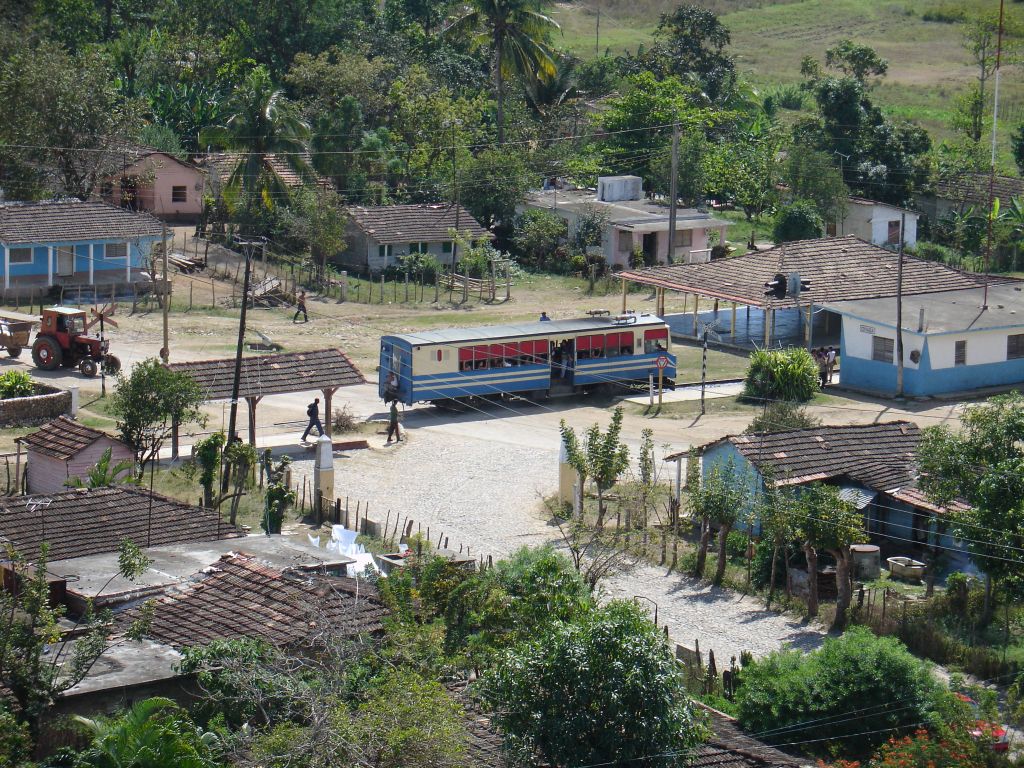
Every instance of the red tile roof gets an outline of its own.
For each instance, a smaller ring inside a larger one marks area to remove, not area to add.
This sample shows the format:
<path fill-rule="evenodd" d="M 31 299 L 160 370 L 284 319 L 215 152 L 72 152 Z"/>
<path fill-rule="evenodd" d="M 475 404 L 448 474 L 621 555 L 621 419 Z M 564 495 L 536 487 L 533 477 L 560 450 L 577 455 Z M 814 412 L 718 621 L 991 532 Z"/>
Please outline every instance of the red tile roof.
<path fill-rule="evenodd" d="M 183 542 L 207 541 L 244 535 L 221 520 L 215 510 L 191 506 L 135 486 L 119 485 L 105 488 L 71 490 L 46 496 L 10 497 L 0 501 L 0 538 L 5 539 L 22 555 L 30 559 L 36 558 L 44 541 L 49 545 L 49 561 L 54 561 L 116 551 L 124 538 L 142 547 Z"/>
<path fill-rule="evenodd" d="M 895 296 L 898 258 L 895 252 L 866 242 L 852 235 L 838 238 L 825 238 L 787 243 L 764 251 L 698 264 L 679 264 L 621 272 L 618 277 L 634 282 L 756 306 L 782 308 L 796 306 L 792 298 L 770 299 L 764 295 L 764 285 L 778 273 L 799 272 L 802 279 L 811 281 L 811 289 L 800 296 L 803 306 L 809 301 L 816 303 Z M 904 257 L 903 294 L 909 295 L 974 288 L 981 284 L 981 276 L 963 272 L 935 262 Z M 1004 277 L 998 282 L 1012 282 Z"/>
<path fill-rule="evenodd" d="M 11 244 L 42 244 L 62 242 L 79 242 L 89 240 L 131 240 L 137 238 L 161 237 L 162 223 L 148 214 L 134 212 L 101 202 L 71 199 L 36 202 L 0 202 L 0 242 Z"/>
<path fill-rule="evenodd" d="M 300 644 L 321 629 L 331 628 L 331 635 L 348 637 L 381 631 L 388 612 L 373 588 L 364 582 L 323 576 L 306 572 L 278 570 L 262 564 L 252 555 L 238 553 L 224 556 L 195 580 L 157 602 L 147 637 L 178 648 L 237 638 L 257 638 L 277 646 Z"/>
<path fill-rule="evenodd" d="M 936 182 L 936 196 L 942 199 L 974 206 L 982 205 L 986 211 L 988 207 L 990 177 L 988 173 L 980 174 L 967 174 L 957 178 Z M 993 186 L 993 196 L 1000 199 L 1004 207 L 1011 198 L 1024 195 L 1024 179 L 996 174 Z"/>
<path fill-rule="evenodd" d="M 379 243 L 443 242 L 452 239 L 448 231 L 456 229 L 462 233 L 468 232 L 472 240 L 493 238 L 492 233 L 482 227 L 464 207 L 458 206 L 458 217 L 455 205 L 442 203 L 369 207 L 351 206 L 348 210 L 353 224 L 365 232 L 367 236 Z"/>
<path fill-rule="evenodd" d="M 877 491 L 886 491 L 913 485 L 916 475 L 916 451 L 922 433 L 917 425 L 906 420 L 879 424 L 828 426 L 763 434 L 747 434 L 730 436 L 701 447 L 705 452 L 712 446 L 728 441 L 752 464 L 760 470 L 770 466 L 774 470 L 777 483 L 785 485 L 798 484 L 833 478 L 847 477 Z"/>
<path fill-rule="evenodd" d="M 240 397 L 260 397 L 277 394 L 343 387 L 365 383 L 365 378 L 342 350 L 335 348 L 326 350 L 243 357 L 240 384 Z M 194 377 L 210 401 L 231 399 L 234 368 L 234 357 L 214 360 L 174 363 L 167 366 L 170 370 L 187 372 Z"/>
<path fill-rule="evenodd" d="M 73 419 L 63 415 L 45 425 L 40 429 L 15 440 L 30 450 L 65 461 L 69 460 L 98 440 L 105 438 L 115 442 L 121 442 L 102 431 L 90 428 Z"/>

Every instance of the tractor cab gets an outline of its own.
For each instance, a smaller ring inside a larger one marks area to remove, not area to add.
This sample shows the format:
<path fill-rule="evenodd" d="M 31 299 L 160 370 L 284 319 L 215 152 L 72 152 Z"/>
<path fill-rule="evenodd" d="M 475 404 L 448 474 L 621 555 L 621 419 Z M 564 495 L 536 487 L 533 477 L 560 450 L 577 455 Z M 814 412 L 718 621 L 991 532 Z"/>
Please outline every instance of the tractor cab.
<path fill-rule="evenodd" d="M 86 317 L 84 311 L 65 307 L 44 308 L 41 319 L 41 333 L 57 336 L 61 336 L 62 346 L 68 346 L 71 338 L 86 335 Z"/>
<path fill-rule="evenodd" d="M 79 368 L 82 374 L 88 377 L 95 376 L 101 365 L 107 373 L 116 373 L 120 368 L 120 361 L 108 352 L 108 341 L 88 333 L 91 324 L 83 310 L 67 307 L 57 306 L 43 309 L 38 334 L 32 350 L 33 360 L 38 367 L 45 370 L 53 370 L 61 366 Z"/>

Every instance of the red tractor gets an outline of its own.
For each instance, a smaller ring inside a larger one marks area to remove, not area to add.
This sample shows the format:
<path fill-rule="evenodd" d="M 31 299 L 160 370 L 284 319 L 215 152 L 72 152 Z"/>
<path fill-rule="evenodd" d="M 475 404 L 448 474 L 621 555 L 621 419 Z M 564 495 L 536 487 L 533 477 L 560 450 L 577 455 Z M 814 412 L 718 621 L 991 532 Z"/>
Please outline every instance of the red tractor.
<path fill-rule="evenodd" d="M 117 357 L 108 353 L 109 341 L 87 333 L 89 328 L 99 320 L 99 315 L 91 322 L 87 321 L 85 311 L 66 307 L 53 307 L 42 310 L 41 325 L 32 348 L 32 357 L 36 366 L 44 370 L 54 370 L 60 366 L 69 367 L 78 366 L 83 376 L 94 377 L 102 364 L 105 373 L 113 375 L 120 371 L 121 363 Z"/>

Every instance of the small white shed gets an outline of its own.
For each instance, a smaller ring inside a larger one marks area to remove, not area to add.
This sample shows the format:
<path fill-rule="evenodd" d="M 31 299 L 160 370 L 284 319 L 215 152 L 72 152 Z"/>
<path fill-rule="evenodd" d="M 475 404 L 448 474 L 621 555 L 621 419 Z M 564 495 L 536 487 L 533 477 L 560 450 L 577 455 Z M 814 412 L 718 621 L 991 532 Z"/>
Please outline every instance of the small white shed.
<path fill-rule="evenodd" d="M 61 416 L 36 431 L 16 440 L 25 449 L 27 462 L 25 472 L 27 494 L 54 493 L 66 490 L 66 483 L 70 478 L 77 477 L 84 479 L 91 468 L 96 465 L 108 447 L 112 454 L 112 466 L 123 460 L 134 460 L 134 452 L 129 446 L 104 432 L 86 426 L 66 416 Z"/>

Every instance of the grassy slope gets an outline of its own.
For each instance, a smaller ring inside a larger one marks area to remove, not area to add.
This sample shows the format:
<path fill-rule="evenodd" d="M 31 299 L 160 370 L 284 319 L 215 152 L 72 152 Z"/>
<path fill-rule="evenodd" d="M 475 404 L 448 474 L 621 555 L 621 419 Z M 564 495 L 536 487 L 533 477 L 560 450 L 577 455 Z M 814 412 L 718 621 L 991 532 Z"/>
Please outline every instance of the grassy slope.
<path fill-rule="evenodd" d="M 940 138 L 948 136 L 947 125 L 954 100 L 974 75 L 960 44 L 960 25 L 922 21 L 920 15 L 933 8 L 957 6 L 970 10 L 999 8 L 995 0 L 922 0 L 912 3 L 895 0 L 801 0 L 785 2 L 734 0 L 701 3 L 719 13 L 732 34 L 732 48 L 741 69 L 756 85 L 763 87 L 799 81 L 799 64 L 805 54 L 823 59 L 824 50 L 843 37 L 870 45 L 890 61 L 890 74 L 877 89 L 877 100 L 896 116 L 916 120 Z M 589 0 L 584 3 L 560 4 L 557 17 L 563 28 L 565 45 L 582 56 L 593 56 L 596 9 L 601 8 L 601 48 L 618 53 L 649 41 L 659 13 L 673 9 L 676 0 Z M 1007 69 L 1002 82 L 1003 145 L 1010 128 L 1024 118 L 1024 80 L 1019 69 Z M 1024 20 L 1024 8 L 1007 2 L 1007 14 Z"/>

